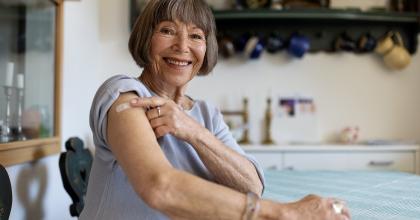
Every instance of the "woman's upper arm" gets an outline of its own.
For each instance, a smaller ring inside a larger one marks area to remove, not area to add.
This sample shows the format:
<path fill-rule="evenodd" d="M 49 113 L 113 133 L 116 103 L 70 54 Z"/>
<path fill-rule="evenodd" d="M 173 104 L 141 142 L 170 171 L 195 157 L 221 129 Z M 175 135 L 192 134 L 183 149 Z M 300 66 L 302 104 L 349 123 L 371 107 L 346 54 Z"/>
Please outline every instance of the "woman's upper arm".
<path fill-rule="evenodd" d="M 125 93 L 120 95 L 118 99 L 112 105 L 108 112 L 107 133 L 107 141 L 118 163 L 124 171 L 133 187 L 141 197 L 147 196 L 147 191 L 153 187 L 159 175 L 172 168 L 159 146 L 152 128 L 146 116 L 144 109 L 140 108 L 129 108 L 119 112 L 116 111 L 116 107 L 121 104 L 129 101 L 138 95 L 131 93 Z"/>

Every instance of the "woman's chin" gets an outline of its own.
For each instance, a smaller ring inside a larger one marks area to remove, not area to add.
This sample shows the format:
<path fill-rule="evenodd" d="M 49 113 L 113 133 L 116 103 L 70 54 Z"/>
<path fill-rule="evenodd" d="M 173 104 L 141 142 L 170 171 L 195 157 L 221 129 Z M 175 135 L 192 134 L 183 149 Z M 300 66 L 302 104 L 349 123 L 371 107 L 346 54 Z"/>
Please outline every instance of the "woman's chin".
<path fill-rule="evenodd" d="M 180 76 L 178 77 L 172 77 L 167 80 L 168 84 L 172 86 L 177 87 L 183 86 L 189 82 L 191 78 L 191 77 L 184 76 Z"/>

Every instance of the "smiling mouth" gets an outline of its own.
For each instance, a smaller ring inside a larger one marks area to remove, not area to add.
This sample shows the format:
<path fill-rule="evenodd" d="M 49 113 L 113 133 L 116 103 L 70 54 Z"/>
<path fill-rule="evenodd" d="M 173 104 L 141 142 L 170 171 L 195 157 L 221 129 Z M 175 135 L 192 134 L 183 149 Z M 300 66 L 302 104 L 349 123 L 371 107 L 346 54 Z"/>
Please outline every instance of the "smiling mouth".
<path fill-rule="evenodd" d="M 164 58 L 165 62 L 167 62 L 169 64 L 178 66 L 182 67 L 187 66 L 193 63 L 191 62 L 193 61 L 179 60 L 171 58 Z"/>

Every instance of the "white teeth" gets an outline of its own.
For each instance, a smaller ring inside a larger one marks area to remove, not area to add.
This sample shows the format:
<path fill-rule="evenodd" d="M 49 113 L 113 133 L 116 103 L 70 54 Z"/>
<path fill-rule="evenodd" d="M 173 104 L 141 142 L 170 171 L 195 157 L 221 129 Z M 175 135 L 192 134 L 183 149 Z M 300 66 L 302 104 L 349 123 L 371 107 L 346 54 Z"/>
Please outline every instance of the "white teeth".
<path fill-rule="evenodd" d="M 178 61 L 170 59 L 167 59 L 167 62 L 171 64 L 182 66 L 184 66 L 188 65 L 188 62 L 182 61 Z"/>

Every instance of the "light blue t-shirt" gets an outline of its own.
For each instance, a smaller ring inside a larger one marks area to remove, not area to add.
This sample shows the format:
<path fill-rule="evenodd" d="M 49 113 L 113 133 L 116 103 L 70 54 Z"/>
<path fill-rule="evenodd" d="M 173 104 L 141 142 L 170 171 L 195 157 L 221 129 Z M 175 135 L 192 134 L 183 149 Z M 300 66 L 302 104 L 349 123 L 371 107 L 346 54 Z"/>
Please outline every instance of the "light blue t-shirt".
<path fill-rule="evenodd" d="M 163 220 L 169 219 L 165 215 L 156 210 L 151 208 L 136 194 L 126 176 L 112 152 L 107 142 L 106 132 L 107 124 L 107 113 L 111 106 L 122 93 L 133 91 L 140 97 L 150 97 L 156 95 L 137 79 L 123 75 L 116 75 L 104 82 L 97 92 L 93 101 L 90 113 L 90 124 L 96 149 L 90 176 L 84 209 L 80 217 L 81 220 L 91 220 L 122 219 L 126 220 L 135 219 L 151 219 Z M 199 123 L 205 127 L 214 135 L 226 145 L 247 158 L 253 163 L 262 182 L 264 185 L 264 179 L 262 170 L 260 166 L 253 157 L 246 155 L 233 137 L 224 121 L 220 110 L 204 101 L 194 100 L 194 104 L 191 110 L 185 112 Z M 166 157 L 170 162 L 174 168 L 185 171 L 210 181 L 213 181 L 213 175 L 209 172 L 192 146 L 186 142 L 178 139 L 170 134 L 168 134 L 158 139 L 159 144 Z"/>

